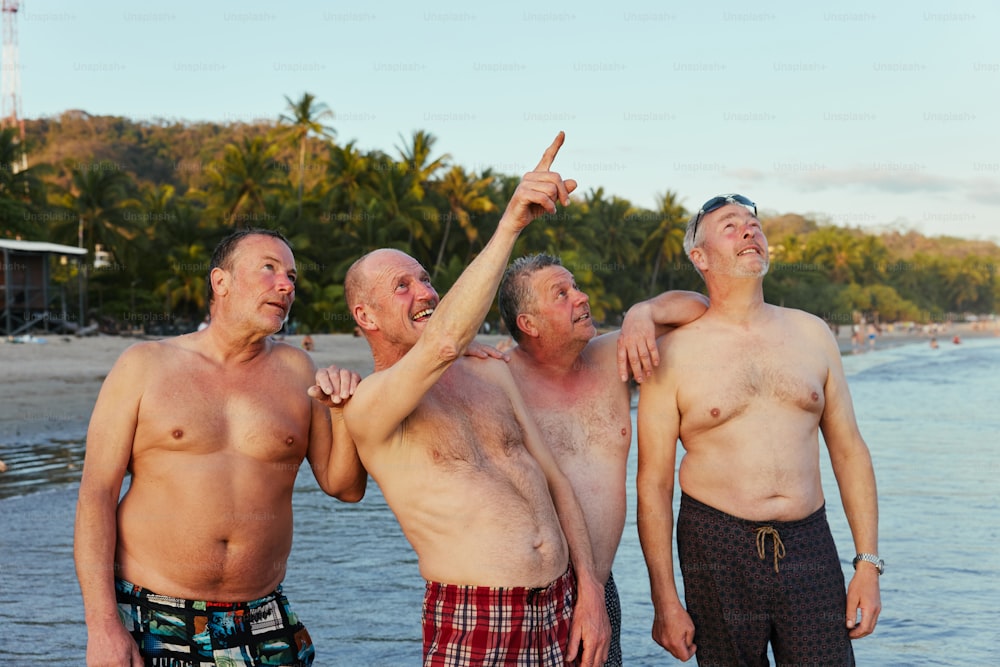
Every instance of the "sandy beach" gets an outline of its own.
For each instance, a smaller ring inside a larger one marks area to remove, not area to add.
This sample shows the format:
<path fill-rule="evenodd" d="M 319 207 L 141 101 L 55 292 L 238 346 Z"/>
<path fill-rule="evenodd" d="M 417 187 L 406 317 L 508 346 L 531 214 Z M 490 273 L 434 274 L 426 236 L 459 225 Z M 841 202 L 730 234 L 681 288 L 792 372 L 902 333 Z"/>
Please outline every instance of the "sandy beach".
<path fill-rule="evenodd" d="M 15 343 L 0 341 L 0 426 L 0 459 L 2 459 L 2 445 L 16 440 L 29 441 L 71 433 L 83 434 L 104 379 L 119 356 L 126 348 L 145 339 L 132 337 L 100 336 L 83 338 L 37 334 L 44 342 Z M 373 364 L 368 345 L 364 339 L 345 334 L 313 335 L 314 345 L 312 355 L 318 368 L 333 364 L 354 370 L 364 376 L 372 372 Z M 287 336 L 285 342 L 299 347 L 302 343 L 302 336 Z M 495 344 L 504 337 L 484 336 L 479 339 L 486 343 Z"/>
<path fill-rule="evenodd" d="M 75 433 L 78 438 L 88 421 L 102 382 L 122 351 L 143 338 L 104 336 L 84 338 L 38 334 L 45 342 L 14 343 L 6 341 L 0 342 L 0 366 L 3 370 L 0 385 L 0 445 L 16 440 L 29 441 L 61 434 Z M 314 335 L 313 357 L 318 368 L 334 364 L 355 370 L 364 376 L 372 372 L 372 359 L 365 339 L 345 334 Z M 940 345 L 953 345 L 952 337 L 958 335 L 963 338 L 997 335 L 996 323 L 991 323 L 986 327 L 960 323 L 936 334 Z M 885 330 L 876 340 L 875 348 L 917 342 L 928 343 L 927 334 Z M 841 327 L 838 337 L 844 354 L 852 353 L 850 327 Z M 504 336 L 479 336 L 481 342 L 495 345 L 504 340 Z M 284 341 L 301 347 L 302 336 L 287 336 Z M 871 350 L 867 340 L 858 352 Z"/>

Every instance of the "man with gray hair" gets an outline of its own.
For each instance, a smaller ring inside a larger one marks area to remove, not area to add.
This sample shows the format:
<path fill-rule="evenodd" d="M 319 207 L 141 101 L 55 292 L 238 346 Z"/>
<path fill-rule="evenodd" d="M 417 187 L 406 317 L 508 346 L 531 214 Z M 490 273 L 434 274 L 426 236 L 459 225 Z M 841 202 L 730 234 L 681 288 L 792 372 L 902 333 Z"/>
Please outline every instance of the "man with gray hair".
<path fill-rule="evenodd" d="M 626 519 L 626 469 L 632 437 L 630 389 L 627 381 L 630 362 L 636 381 L 641 383 L 657 362 L 655 336 L 700 316 L 706 309 L 706 298 L 694 292 L 671 291 L 631 307 L 621 330 L 598 335 L 586 293 L 579 288 L 571 272 L 553 255 L 541 254 L 518 258 L 508 268 L 500 285 L 499 302 L 500 313 L 517 346 L 510 351 L 510 367 L 529 410 L 580 501 L 586 521 L 598 577 L 605 587 L 605 602 L 613 632 L 606 666 L 622 665 L 620 634 L 621 612 L 618 592 L 611 571 Z"/>
<path fill-rule="evenodd" d="M 836 339 L 822 320 L 808 313 L 765 303 L 762 284 L 769 265 L 768 247 L 753 200 L 733 193 L 708 200 L 688 223 L 684 250 L 706 283 L 710 305 L 704 316 L 663 336 L 657 345 L 663 362 L 643 386 L 638 407 L 638 531 L 649 573 L 654 610 L 653 638 L 682 661 L 696 655 L 700 665 L 766 665 L 768 642 L 778 664 L 854 665 L 851 641 L 873 632 L 881 607 L 878 581 L 884 566 L 878 555 L 878 510 L 875 478 L 869 450 L 858 429 Z M 819 464 L 819 432 L 823 433 L 856 549 L 855 573 L 845 594 L 843 572 L 827 521 Z M 672 552 L 674 477 L 678 437 L 686 451 L 678 472 L 681 495 L 677 524 L 677 547 L 684 583 L 686 608 L 680 601 L 674 579 Z"/>

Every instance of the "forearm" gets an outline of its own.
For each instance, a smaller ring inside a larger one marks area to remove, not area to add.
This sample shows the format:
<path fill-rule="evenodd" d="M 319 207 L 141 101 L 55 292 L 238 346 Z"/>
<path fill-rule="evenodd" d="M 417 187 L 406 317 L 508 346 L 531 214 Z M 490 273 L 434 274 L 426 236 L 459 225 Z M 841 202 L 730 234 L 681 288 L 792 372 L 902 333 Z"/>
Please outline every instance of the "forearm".
<path fill-rule="evenodd" d="M 484 248 L 463 272 L 459 278 L 439 304 L 422 337 L 431 340 L 440 339 L 442 346 L 449 345 L 454 347 L 454 357 L 460 356 L 475 336 L 492 303 L 493 298 L 519 233 L 511 229 L 502 219 L 496 231 Z"/>
<path fill-rule="evenodd" d="M 876 482 L 870 455 L 866 447 L 834 468 L 844 509 L 852 534 L 857 552 L 878 554 L 878 506 Z"/>
<path fill-rule="evenodd" d="M 640 544 L 646 564 L 649 576 L 652 602 L 656 613 L 661 614 L 672 605 L 681 605 L 675 581 L 672 551 L 673 531 L 672 490 L 667 491 L 654 484 L 648 487 L 640 480 L 638 484 L 637 525 Z"/>
<path fill-rule="evenodd" d="M 310 462 L 314 467 L 315 476 L 324 492 L 344 502 L 359 502 L 364 496 L 366 490 L 368 475 L 361 461 L 355 444 L 345 425 L 342 408 L 338 407 L 329 409 L 331 422 L 332 444 L 322 461 Z"/>
<path fill-rule="evenodd" d="M 117 525 L 116 518 L 117 504 L 102 496 L 96 498 L 81 489 L 75 525 L 74 550 L 75 567 L 83 599 L 86 623 L 93 629 L 107 623 L 119 622 L 114 588 L 115 570 L 115 556 L 117 537 Z"/>
<path fill-rule="evenodd" d="M 671 328 L 683 325 L 701 316 L 707 308 L 708 304 L 707 297 L 696 292 L 686 291 L 668 291 L 634 305 L 628 313 L 634 315 L 648 318 L 655 326 L 657 336 L 664 334 Z"/>
<path fill-rule="evenodd" d="M 566 538 L 572 563 L 581 589 L 586 585 L 597 587 L 591 590 L 600 590 L 602 596 L 605 581 L 598 581 L 589 532 L 586 526 L 583 513 L 575 494 L 569 484 L 569 482 L 555 484 L 556 488 L 552 491 L 561 527 Z"/>

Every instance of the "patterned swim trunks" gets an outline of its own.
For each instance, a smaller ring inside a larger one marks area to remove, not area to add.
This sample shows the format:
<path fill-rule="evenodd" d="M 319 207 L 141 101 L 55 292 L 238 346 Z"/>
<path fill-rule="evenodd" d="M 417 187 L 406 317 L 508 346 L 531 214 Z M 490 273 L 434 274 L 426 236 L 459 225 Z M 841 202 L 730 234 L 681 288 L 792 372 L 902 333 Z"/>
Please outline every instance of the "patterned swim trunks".
<path fill-rule="evenodd" d="M 575 596 L 575 577 L 570 569 L 545 588 L 465 586 L 427 582 L 423 605 L 424 667 L 460 667 L 464 665 L 494 665 L 534 667 L 565 667 L 564 652 L 567 646 Z"/>
<path fill-rule="evenodd" d="M 309 633 L 299 621 L 279 587 L 270 595 L 246 603 L 224 603 L 186 600 L 157 594 L 126 581 L 116 579 L 116 594 L 120 619 L 137 644 L 147 667 L 266 666 L 305 667 L 312 665 L 315 653 Z"/>
<path fill-rule="evenodd" d="M 695 626 L 696 657 L 699 665 L 751 666 L 766 665 L 768 643 L 778 665 L 855 665 L 853 650 L 846 626 L 846 591 L 842 568 L 823 507 L 802 520 L 757 522 L 734 517 L 682 494 L 677 523 L 677 547 L 684 583 L 686 608 Z"/>

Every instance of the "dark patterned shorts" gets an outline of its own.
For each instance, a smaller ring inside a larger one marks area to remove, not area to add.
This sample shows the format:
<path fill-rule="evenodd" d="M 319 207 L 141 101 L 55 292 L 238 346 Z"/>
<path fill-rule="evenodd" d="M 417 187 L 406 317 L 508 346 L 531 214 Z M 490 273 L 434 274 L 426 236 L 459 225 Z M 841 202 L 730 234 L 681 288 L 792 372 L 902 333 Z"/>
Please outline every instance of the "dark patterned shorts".
<path fill-rule="evenodd" d="M 216 665 L 306 667 L 313 664 L 314 649 L 308 632 L 291 609 L 279 586 L 274 593 L 254 601 L 243 603 L 223 603 L 186 600 L 157 594 L 118 578 L 116 582 L 116 594 L 120 619 L 137 644 L 147 667 L 202 667 Z"/>
<path fill-rule="evenodd" d="M 622 667 L 623 661 L 621 642 L 621 610 L 619 593 L 612 573 L 610 573 L 605 586 L 605 603 L 611 627 L 611 638 L 608 655 L 605 667 Z"/>
<path fill-rule="evenodd" d="M 846 626 L 846 595 L 843 573 L 823 507 L 802 520 L 753 522 L 729 515 L 682 494 L 677 523 L 678 556 L 683 576 L 686 605 L 695 627 L 696 656 L 700 667 L 717 665 L 768 666 L 767 647 L 769 641 L 778 665 L 854 665 L 853 651 Z"/>
<path fill-rule="evenodd" d="M 575 577 L 570 569 L 545 588 L 465 586 L 427 582 L 423 605 L 424 667 L 461 667 L 467 665 L 534 667 L 565 667 L 564 652 L 567 646 L 575 596 Z"/>

